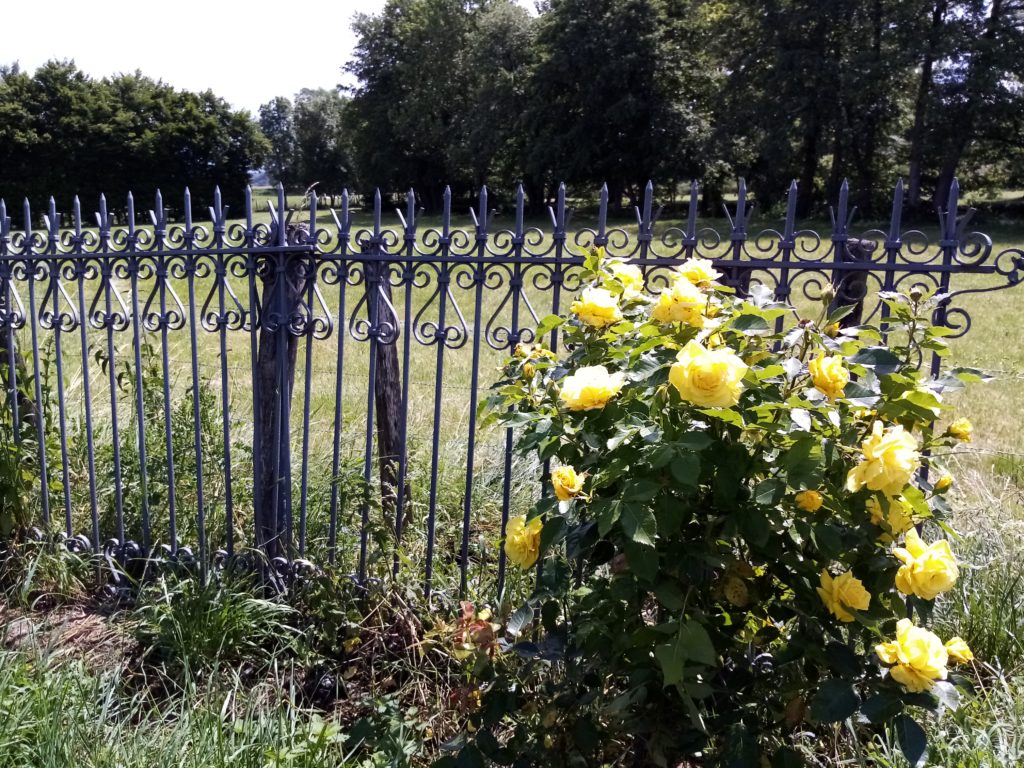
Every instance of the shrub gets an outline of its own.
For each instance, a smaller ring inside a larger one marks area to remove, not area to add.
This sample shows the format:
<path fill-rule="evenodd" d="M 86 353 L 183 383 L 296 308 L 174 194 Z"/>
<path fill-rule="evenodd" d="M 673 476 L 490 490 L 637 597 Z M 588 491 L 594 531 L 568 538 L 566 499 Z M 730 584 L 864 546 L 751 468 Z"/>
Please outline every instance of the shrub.
<path fill-rule="evenodd" d="M 510 521 L 505 547 L 511 563 L 540 573 L 536 590 L 508 620 L 506 632 L 520 638 L 537 613 L 544 634 L 492 664 L 471 661 L 485 692 L 461 760 L 482 756 L 523 765 L 654 764 L 800 765 L 793 734 L 844 726 L 854 746 L 889 727 L 913 765 L 926 747 L 919 712 L 957 705 L 955 666 L 972 658 L 964 642 L 928 631 L 934 603 L 957 582 L 957 562 L 942 531 L 948 511 L 943 475 L 937 456 L 954 443 L 970 438 L 969 423 L 957 420 L 949 431 L 936 427 L 947 391 L 982 377 L 962 368 L 934 381 L 916 369 L 925 354 L 944 352 L 943 329 L 929 323 L 940 296 L 882 294 L 889 313 L 880 326 L 839 327 L 850 309 L 831 307 L 831 290 L 807 313 L 777 300 L 761 285 L 741 300 L 721 283 L 711 262 L 692 259 L 675 270 L 657 296 L 644 291 L 641 271 L 593 249 L 584 266 L 585 287 L 569 316 L 542 320 L 537 339 L 561 327 L 567 352 L 558 358 L 536 345 L 519 345 L 488 405 L 495 418 L 519 428 L 518 449 L 553 464 L 553 489 L 521 520 Z"/>

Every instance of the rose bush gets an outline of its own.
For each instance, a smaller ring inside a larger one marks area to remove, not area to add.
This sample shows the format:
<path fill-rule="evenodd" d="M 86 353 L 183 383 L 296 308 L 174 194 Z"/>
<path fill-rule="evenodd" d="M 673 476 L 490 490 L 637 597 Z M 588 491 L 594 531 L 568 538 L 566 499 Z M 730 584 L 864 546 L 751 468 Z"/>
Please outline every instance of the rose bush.
<path fill-rule="evenodd" d="M 514 652 L 473 668 L 484 690 L 483 705 L 467 728 L 473 737 L 456 743 L 468 755 L 516 765 L 800 765 L 816 734 L 846 728 L 842 741 L 855 745 L 887 726 L 895 730 L 912 765 L 926 748 L 918 712 L 957 704 L 952 664 L 970 662 L 970 650 L 960 637 L 943 641 L 927 629 L 934 602 L 956 582 L 957 566 L 948 537 L 947 476 L 934 458 L 955 441 L 970 439 L 969 423 L 936 430 L 947 392 L 981 376 L 960 368 L 935 381 L 916 370 L 922 354 L 944 353 L 944 329 L 928 325 L 940 296 L 883 294 L 889 312 L 882 326 L 839 327 L 849 308 L 829 308 L 828 296 L 806 315 L 756 285 L 747 299 L 734 296 L 710 261 L 689 260 L 652 291 L 640 290 L 637 273 L 593 250 L 586 260 L 583 289 L 568 318 L 552 316 L 540 323 L 538 340 L 560 328 L 564 354 L 521 353 L 510 360 L 488 406 L 491 416 L 519 429 L 518 449 L 551 464 L 550 490 L 525 518 L 511 519 L 503 545 L 511 562 L 527 570 L 520 584 L 537 584 L 505 622 Z"/>

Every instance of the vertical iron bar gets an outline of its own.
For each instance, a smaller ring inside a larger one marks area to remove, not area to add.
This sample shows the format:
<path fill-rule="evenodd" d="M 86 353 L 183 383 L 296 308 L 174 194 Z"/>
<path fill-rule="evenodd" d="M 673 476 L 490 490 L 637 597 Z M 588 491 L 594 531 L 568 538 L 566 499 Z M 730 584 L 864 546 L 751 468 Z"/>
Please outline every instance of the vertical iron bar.
<path fill-rule="evenodd" d="M 60 439 L 62 483 L 65 511 L 65 534 L 68 539 L 73 537 L 72 501 L 71 497 L 66 414 L 65 385 L 63 366 L 63 339 L 64 323 L 59 300 L 62 290 L 60 283 L 60 274 L 61 264 L 57 257 L 56 240 L 51 243 L 50 249 L 52 260 L 50 271 L 50 288 L 53 299 L 55 364 L 56 368 L 56 386 L 58 398 L 58 416 Z M 80 242 L 80 227 L 76 229 L 75 242 Z M 77 197 L 75 208 L 77 221 L 78 211 Z"/>
<path fill-rule="evenodd" d="M 900 177 L 894 190 L 889 231 L 885 244 L 886 256 L 886 264 L 883 291 L 892 291 L 895 284 L 895 269 L 902 245 L 901 236 L 901 221 L 904 191 L 903 181 Z M 884 343 L 888 338 L 886 319 L 890 314 L 888 305 L 883 302 L 880 309 L 881 320 L 880 325 Z"/>
<path fill-rule="evenodd" d="M 369 501 L 373 463 L 374 429 L 374 414 L 377 366 L 377 345 L 379 341 L 379 303 L 380 281 L 386 269 L 385 262 L 365 261 L 367 287 L 367 308 L 369 320 L 369 360 L 366 428 L 363 475 L 364 489 L 361 511 L 361 522 L 358 573 L 359 584 L 365 584 L 366 576 L 369 523 Z M 368 256 L 383 256 L 381 228 L 381 192 L 377 188 L 374 199 L 374 211 L 373 234 L 369 241 Z"/>
<path fill-rule="evenodd" d="M 104 312 L 103 325 L 106 331 L 107 351 L 108 380 L 110 392 L 112 441 L 114 472 L 115 510 L 118 543 L 122 551 L 126 540 L 125 535 L 118 412 L 117 381 L 115 358 L 113 303 L 111 299 L 111 281 L 113 277 L 113 256 L 109 254 L 110 223 L 105 196 L 100 196 L 100 210 L 96 215 L 98 227 L 100 249 L 104 256 L 100 264 L 101 278 L 104 294 Z"/>
<path fill-rule="evenodd" d="M 312 346 L 314 327 L 314 290 L 317 273 L 317 267 L 315 245 L 317 241 L 316 230 L 317 197 L 315 192 L 311 192 L 310 203 L 309 240 L 314 246 L 314 250 L 308 256 L 308 261 L 304 262 L 304 269 L 308 269 L 304 276 L 306 281 L 306 310 L 309 314 L 305 329 L 305 353 L 301 472 L 299 540 L 298 547 L 299 557 L 305 557 L 307 518 L 310 414 L 310 407 L 312 368 Z"/>
<path fill-rule="evenodd" d="M 348 189 L 342 192 L 342 217 L 340 222 L 332 211 L 338 228 L 339 244 L 339 254 L 336 268 L 339 291 L 339 304 L 337 330 L 337 351 L 333 437 L 328 559 L 332 566 L 336 561 L 338 506 L 338 491 L 340 464 L 340 441 L 342 432 L 343 402 L 344 345 L 346 333 L 346 298 L 348 275 L 348 265 L 349 229 L 350 225 Z"/>
<path fill-rule="evenodd" d="M 402 390 L 400 422 L 400 451 L 396 486 L 395 529 L 395 550 L 393 554 L 393 571 L 396 576 L 399 564 L 398 549 L 401 543 L 406 495 L 406 480 L 408 453 L 407 439 L 408 435 L 409 380 L 410 368 L 410 357 L 412 338 L 412 292 L 414 281 L 414 264 L 412 260 L 415 252 L 416 227 L 415 193 L 411 188 L 407 195 L 407 208 L 404 232 L 404 238 L 407 261 L 403 269 L 402 280 L 404 287 L 404 300 Z"/>
<path fill-rule="evenodd" d="M 178 551 L 176 481 L 173 446 L 171 397 L 170 392 L 169 340 L 168 335 L 170 319 L 167 308 L 167 296 L 169 272 L 166 255 L 159 255 L 156 266 L 160 313 L 159 320 L 161 347 L 161 369 L 163 381 L 163 400 L 164 434 L 167 466 L 169 528 L 170 547 L 172 557 L 176 557 Z M 160 251 L 164 248 L 166 220 L 166 213 L 163 204 L 161 191 L 157 190 L 155 203 L 156 209 L 152 216 L 154 223 L 154 243 L 156 251 Z"/>
<path fill-rule="evenodd" d="M 955 177 L 951 182 L 947 202 L 947 207 L 944 217 L 939 210 L 940 222 L 942 231 L 939 245 L 942 251 L 942 265 L 947 268 L 941 272 L 938 293 L 945 294 L 949 291 L 951 276 L 949 269 L 955 262 L 960 240 L 957 218 L 957 211 L 960 191 L 958 181 Z M 941 300 L 934 313 L 934 325 L 939 326 L 946 326 L 948 300 Z M 938 376 L 941 365 L 941 361 L 937 353 L 933 353 L 930 369 L 933 379 Z"/>
<path fill-rule="evenodd" d="M 214 205 L 211 211 L 214 234 L 214 248 L 218 251 L 215 266 L 218 291 L 218 317 L 217 321 L 220 361 L 222 425 L 222 435 L 224 458 L 225 488 L 225 520 L 226 550 L 229 557 L 234 554 L 234 508 L 230 419 L 229 375 L 227 359 L 227 325 L 226 284 L 228 277 L 227 259 L 221 250 L 224 246 L 224 239 L 226 228 L 226 211 L 223 206 L 221 192 L 218 185 L 214 192 Z"/>
<path fill-rule="evenodd" d="M 510 290 L 512 300 L 508 353 L 511 354 L 519 340 L 519 313 L 522 285 L 522 238 L 514 238 L 513 248 L 517 259 L 514 263 L 510 283 Z M 514 442 L 513 428 L 506 428 L 504 456 L 502 504 L 500 534 L 503 541 L 505 537 L 511 504 L 512 461 Z M 504 546 L 499 553 L 497 592 L 499 602 L 503 600 L 507 561 Z M 481 211 L 485 214 L 486 189 L 481 194 Z"/>
<path fill-rule="evenodd" d="M 795 251 L 795 217 L 798 192 L 797 182 L 794 178 L 788 190 L 787 201 L 787 211 L 783 234 L 779 246 L 781 261 L 785 263 L 790 261 Z M 781 302 L 788 302 L 791 291 L 789 283 L 789 269 L 783 266 L 779 271 L 775 293 L 776 299 Z M 776 319 L 775 333 L 780 335 L 783 328 L 784 318 L 781 316 Z"/>
<path fill-rule="evenodd" d="M 89 361 L 89 349 L 87 327 L 89 320 L 89 313 L 85 298 L 84 285 L 86 273 L 86 259 L 82 249 L 82 232 L 80 203 L 76 195 L 74 203 L 74 215 L 77 240 L 74 255 L 74 273 L 76 277 L 80 317 L 79 330 L 81 350 L 84 408 L 87 449 L 87 461 L 89 476 L 90 507 L 92 527 L 92 540 L 94 551 L 98 553 L 100 549 L 100 537 L 96 482 Z"/>
<path fill-rule="evenodd" d="M 208 570 L 203 469 L 202 434 L 200 398 L 200 386 L 195 303 L 196 305 L 195 278 L 198 262 L 195 249 L 190 190 L 186 187 L 184 197 L 185 230 L 183 244 L 186 250 L 185 257 L 186 274 L 189 303 L 189 316 L 193 417 L 193 432 L 196 469 L 197 511 L 197 531 L 199 539 L 199 552 L 201 580 L 206 583 Z"/>
<path fill-rule="evenodd" d="M 54 198 L 49 199 L 47 243 L 46 253 L 32 254 L 31 243 L 27 243 L 26 262 L 28 277 L 28 313 L 30 326 L 33 361 L 34 407 L 40 467 L 40 494 L 43 522 L 48 534 L 50 526 L 50 510 L 48 466 L 46 448 L 46 430 L 42 396 L 37 320 L 36 293 L 35 288 L 38 268 L 46 259 L 48 254 L 56 252 L 59 230 Z M 6 236 L 9 229 L 9 221 L 2 201 L 0 201 L 0 229 L 4 230 L 0 242 L 1 255 L 7 255 Z"/>
<path fill-rule="evenodd" d="M 263 535 L 265 516 L 268 512 L 263 508 L 262 427 L 260 384 L 260 377 L 258 368 L 260 327 L 264 319 L 259 307 L 259 297 L 256 284 L 259 266 L 258 257 L 250 251 L 255 245 L 255 235 L 253 223 L 252 194 L 251 186 L 247 186 L 245 192 L 245 246 L 249 250 L 246 254 L 246 269 L 249 297 L 249 328 L 252 384 L 253 390 L 253 432 L 254 492 L 253 496 L 254 538 L 257 547 L 264 547 Z"/>
<path fill-rule="evenodd" d="M 481 192 L 480 215 L 477 219 L 476 234 L 476 243 L 477 257 L 474 263 L 474 277 L 473 281 L 475 289 L 473 335 L 473 346 L 467 450 L 465 491 L 463 505 L 463 523 L 461 549 L 460 585 L 460 594 L 465 594 L 467 586 L 468 546 L 473 493 L 477 403 L 478 397 L 481 329 L 483 290 L 486 278 L 487 267 L 485 261 L 487 241 L 487 218 L 486 187 Z M 432 563 L 428 558 L 428 579 Z M 432 529 L 428 533 L 432 541 Z"/>
<path fill-rule="evenodd" d="M 144 378 L 141 353 L 142 342 L 138 275 L 139 271 L 139 259 L 136 251 L 137 241 L 134 200 L 130 191 L 127 198 L 128 211 L 128 221 L 127 262 L 129 275 L 132 306 L 132 325 L 135 377 L 135 400 L 141 494 L 142 538 L 143 557 L 149 557 L 151 544 L 151 530 L 149 500 L 147 454 L 145 423 L 145 406 L 143 386 Z"/>
<path fill-rule="evenodd" d="M 433 534 L 436 521 L 440 428 L 442 412 L 444 352 L 446 339 L 446 308 L 451 270 L 444 262 L 438 264 L 438 292 L 440 303 L 434 342 L 437 346 L 436 353 L 430 475 L 428 514 L 427 562 L 432 563 L 434 542 Z M 439 255 L 443 260 L 449 256 L 451 237 L 450 229 L 451 191 L 447 185 L 443 194 L 443 202 L 441 236 L 439 242 L 440 251 Z M 463 544 L 459 563 L 460 573 L 460 597 L 464 596 L 468 554 L 467 549 L 468 518 L 463 520 Z M 424 589 L 425 597 L 429 600 L 432 579 L 428 576 L 425 580 Z M 394 571 L 397 576 L 397 558 Z"/>

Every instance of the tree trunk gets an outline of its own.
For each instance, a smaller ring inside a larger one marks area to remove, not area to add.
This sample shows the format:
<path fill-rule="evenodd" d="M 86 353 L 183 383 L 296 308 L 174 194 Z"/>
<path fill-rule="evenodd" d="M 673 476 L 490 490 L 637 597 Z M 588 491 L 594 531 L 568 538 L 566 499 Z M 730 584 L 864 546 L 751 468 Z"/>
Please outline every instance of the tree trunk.
<path fill-rule="evenodd" d="M 961 160 L 974 138 L 978 106 L 995 83 L 992 81 L 1000 76 L 992 71 L 993 65 L 990 45 L 995 37 L 1003 13 L 1003 0 L 992 0 L 984 34 L 982 38 L 986 45 L 977 50 L 971 60 L 966 80 L 965 88 L 967 97 L 963 112 L 963 119 L 960 123 L 954 139 L 943 158 L 942 165 L 934 196 L 935 206 L 943 211 L 947 206 L 949 189 Z"/>
<path fill-rule="evenodd" d="M 383 520 L 389 526 L 394 526 L 397 514 L 399 471 L 404 442 L 402 419 L 401 379 L 399 365 L 397 343 L 378 343 L 374 344 L 376 370 L 374 391 L 377 446 Z M 397 318 L 385 313 L 383 299 L 369 293 L 377 284 L 389 304 L 392 300 L 391 286 L 387 278 L 387 264 L 367 262 L 368 272 L 375 272 L 380 281 L 366 280 L 367 306 L 372 307 L 371 302 L 377 301 L 376 314 L 379 322 L 397 322 Z M 404 491 L 402 529 L 410 513 L 411 488 L 406 481 Z"/>
<path fill-rule="evenodd" d="M 931 90 L 934 63 L 947 6 L 947 0 L 939 0 L 933 4 L 931 26 L 915 99 L 913 124 L 910 134 L 910 152 L 908 173 L 907 202 L 911 208 L 919 208 L 921 201 L 921 185 L 927 106 Z"/>
<path fill-rule="evenodd" d="M 306 270 L 302 269 L 302 261 L 308 257 L 302 254 L 286 254 L 276 257 L 283 261 L 283 272 L 272 272 L 264 279 L 260 303 L 262 320 L 257 361 L 257 377 L 259 392 L 259 420 L 261 431 L 261 444 L 254 458 L 257 463 L 256 473 L 261 480 L 259 505 L 260 517 L 257 522 L 261 535 L 261 542 L 268 557 L 272 558 L 285 554 L 285 536 L 288 518 L 291 513 L 290 482 L 290 434 L 283 426 L 290 423 L 291 396 L 294 389 L 296 361 L 300 337 L 288 331 L 289 317 L 306 290 Z M 289 243 L 299 242 L 299 227 L 289 231 Z M 279 275 L 282 279 L 279 287 L 277 280 Z"/>

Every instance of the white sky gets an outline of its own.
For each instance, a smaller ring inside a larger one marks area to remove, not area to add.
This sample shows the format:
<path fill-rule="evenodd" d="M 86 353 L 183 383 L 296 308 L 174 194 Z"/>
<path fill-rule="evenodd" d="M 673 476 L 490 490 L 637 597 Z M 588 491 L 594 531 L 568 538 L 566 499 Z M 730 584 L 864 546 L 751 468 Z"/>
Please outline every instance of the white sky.
<path fill-rule="evenodd" d="M 209 88 L 238 108 L 256 112 L 259 105 L 278 95 L 292 96 L 303 87 L 332 87 L 345 80 L 341 71 L 355 44 L 349 23 L 356 12 L 377 13 L 386 0 L 295 0 L 288 2 L 261 0 L 93 0 L 51 0 L 42 4 L 24 0 L 4 0 L 0 5 L 0 63 L 19 61 L 23 69 L 31 71 L 49 59 L 74 59 L 79 68 L 94 78 L 139 69 L 146 75 L 182 89 L 197 91 Z"/>

